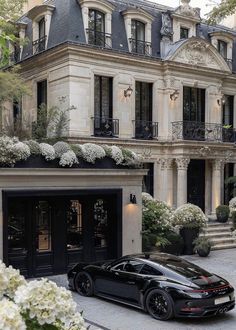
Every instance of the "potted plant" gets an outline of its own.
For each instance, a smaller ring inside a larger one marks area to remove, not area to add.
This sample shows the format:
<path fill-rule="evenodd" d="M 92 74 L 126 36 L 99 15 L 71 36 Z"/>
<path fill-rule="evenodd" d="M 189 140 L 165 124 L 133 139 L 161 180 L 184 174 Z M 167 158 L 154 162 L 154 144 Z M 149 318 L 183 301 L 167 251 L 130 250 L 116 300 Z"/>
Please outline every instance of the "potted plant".
<path fill-rule="evenodd" d="M 197 252 L 199 256 L 203 257 L 207 257 L 209 254 L 210 253 L 212 244 L 209 239 L 205 236 L 202 236 L 197 238 L 193 241 L 194 245 L 194 251 L 196 251 Z"/>
<path fill-rule="evenodd" d="M 193 247 L 194 249 L 193 243 L 194 239 L 198 237 L 200 229 L 201 229 L 205 226 L 207 222 L 207 218 L 203 212 L 198 206 L 189 203 L 181 206 L 174 211 L 172 222 L 173 226 L 178 226 L 180 230 L 180 235 L 182 236 L 184 243 L 184 249 L 183 253 L 191 256 L 194 252 Z"/>
<path fill-rule="evenodd" d="M 173 254 L 176 255 L 180 255 L 183 253 L 184 243 L 183 238 L 177 233 L 173 231 L 171 231 L 166 234 L 166 238 L 169 242 L 170 243 L 166 245 L 161 247 L 161 251 L 167 253 Z"/>
<path fill-rule="evenodd" d="M 230 212 L 229 206 L 227 205 L 219 205 L 216 209 L 216 213 L 217 221 L 224 223 L 228 221 L 229 216 Z"/>
<path fill-rule="evenodd" d="M 232 211 L 231 214 L 232 223 L 233 227 L 233 230 L 236 230 L 236 211 Z"/>

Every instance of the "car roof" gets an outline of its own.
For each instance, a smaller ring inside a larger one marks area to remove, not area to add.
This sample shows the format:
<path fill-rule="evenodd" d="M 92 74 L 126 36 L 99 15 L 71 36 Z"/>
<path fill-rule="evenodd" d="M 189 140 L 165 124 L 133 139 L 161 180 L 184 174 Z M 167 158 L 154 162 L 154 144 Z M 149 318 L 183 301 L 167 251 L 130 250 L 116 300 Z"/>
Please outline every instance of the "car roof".
<path fill-rule="evenodd" d="M 124 258 L 134 258 L 141 259 L 147 261 L 147 260 L 152 261 L 157 263 L 174 262 L 180 262 L 184 260 L 176 256 L 169 254 L 159 252 L 161 253 L 144 253 L 128 255 L 123 257 Z"/>

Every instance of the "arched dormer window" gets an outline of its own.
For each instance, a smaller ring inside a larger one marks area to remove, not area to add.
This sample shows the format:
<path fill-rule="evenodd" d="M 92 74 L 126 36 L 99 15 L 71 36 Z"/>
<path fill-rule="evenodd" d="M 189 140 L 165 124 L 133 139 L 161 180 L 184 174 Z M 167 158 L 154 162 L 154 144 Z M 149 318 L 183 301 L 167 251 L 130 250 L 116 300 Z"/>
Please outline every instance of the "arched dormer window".
<path fill-rule="evenodd" d="M 112 44 L 112 13 L 115 7 L 111 3 L 105 0 L 77 0 L 81 7 L 86 38 L 87 43 L 97 46 L 111 48 Z"/>
<path fill-rule="evenodd" d="M 211 41 L 212 44 L 218 51 L 228 64 L 231 69 L 232 69 L 232 53 L 234 37 L 230 32 L 222 31 L 223 30 L 219 31 L 215 31 L 210 33 Z"/>
<path fill-rule="evenodd" d="M 129 48 L 129 52 L 136 53 L 146 55 L 151 55 L 151 29 L 153 17 L 148 13 L 141 9 L 135 9 L 131 8 L 126 10 L 122 13 L 124 17 Z"/>
<path fill-rule="evenodd" d="M 32 8 L 26 15 L 28 18 L 32 20 L 33 39 L 32 42 L 33 50 L 33 54 L 35 54 L 45 50 L 47 47 L 49 31 L 50 30 L 51 18 L 55 7 L 51 5 L 40 5 Z"/>

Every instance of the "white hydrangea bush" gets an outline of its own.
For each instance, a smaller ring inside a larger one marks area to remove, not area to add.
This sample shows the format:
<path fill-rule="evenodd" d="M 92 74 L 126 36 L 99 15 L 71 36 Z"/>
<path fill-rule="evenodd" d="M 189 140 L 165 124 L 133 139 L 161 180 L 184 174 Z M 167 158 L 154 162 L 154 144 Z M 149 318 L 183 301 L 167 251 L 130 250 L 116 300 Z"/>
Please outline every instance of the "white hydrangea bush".
<path fill-rule="evenodd" d="M 82 316 L 76 312 L 76 303 L 73 301 L 71 293 L 66 289 L 62 287 L 58 287 L 55 283 L 46 279 L 39 280 L 35 280 L 27 283 L 27 285 L 20 286 L 16 291 L 14 301 L 21 309 L 24 314 L 28 316 L 30 320 L 37 321 L 39 325 L 54 325 L 59 329 L 68 330 L 72 328 L 76 330 L 80 330 L 85 329 Z"/>
<path fill-rule="evenodd" d="M 0 300 L 3 296 L 7 296 L 12 299 L 13 299 L 15 292 L 19 286 L 27 284 L 23 276 L 21 275 L 20 274 L 19 270 L 14 269 L 12 266 L 6 267 L 4 263 L 0 260 Z"/>
<path fill-rule="evenodd" d="M 119 147 L 115 146 L 111 146 L 111 157 L 116 163 L 118 165 L 122 164 L 124 160 L 124 157 L 122 151 Z"/>
<path fill-rule="evenodd" d="M 37 141 L 31 140 L 27 140 L 29 141 L 24 141 L 25 145 L 26 143 L 30 149 L 31 156 L 32 155 L 41 155 L 41 150 L 40 145 Z"/>
<path fill-rule="evenodd" d="M 105 157 L 106 155 L 105 151 L 101 146 L 90 143 L 86 143 L 82 145 L 81 146 L 82 154 L 85 161 L 89 162 L 94 164 L 97 159 L 101 159 Z"/>
<path fill-rule="evenodd" d="M 54 150 L 55 150 L 56 158 L 60 158 L 63 154 L 71 150 L 71 149 L 68 143 L 61 141 L 56 142 L 53 146 Z"/>
<path fill-rule="evenodd" d="M 233 211 L 236 211 L 236 197 L 234 197 L 229 201 L 230 215 L 231 215 Z"/>
<path fill-rule="evenodd" d="M 16 161 L 25 160 L 30 157 L 31 154 L 30 149 L 28 145 L 22 142 L 19 141 L 13 145 L 12 150 L 16 158 Z"/>
<path fill-rule="evenodd" d="M 70 150 L 66 152 L 60 157 L 59 165 L 63 167 L 71 167 L 75 164 L 78 164 L 79 163 L 75 153 L 71 150 Z"/>
<path fill-rule="evenodd" d="M 207 218 L 201 209 L 201 208 L 193 204 L 189 203 L 188 203 L 179 207 L 175 210 L 173 215 L 172 222 L 173 226 L 177 226 L 180 228 L 202 228 L 207 225 L 208 218 L 207 220 Z"/>
<path fill-rule="evenodd" d="M 17 158 L 16 157 L 13 151 L 13 147 L 15 142 L 12 138 L 5 136 L 1 136 L 0 139 L 0 164 L 8 166 L 10 165 L 10 166 L 15 164 Z M 17 141 L 18 143 L 18 140 Z"/>
<path fill-rule="evenodd" d="M 21 310 L 14 302 L 5 298 L 0 301 L 0 329 L 3 330 L 26 330 L 26 324 L 21 314 Z"/>
<path fill-rule="evenodd" d="M 53 146 L 50 145 L 46 143 L 40 143 L 41 152 L 42 156 L 44 156 L 47 161 L 54 160 L 56 157 L 55 151 L 53 147 Z"/>
<path fill-rule="evenodd" d="M 143 192 L 142 193 L 142 198 L 143 202 L 148 201 L 154 201 L 154 199 L 149 193 Z"/>

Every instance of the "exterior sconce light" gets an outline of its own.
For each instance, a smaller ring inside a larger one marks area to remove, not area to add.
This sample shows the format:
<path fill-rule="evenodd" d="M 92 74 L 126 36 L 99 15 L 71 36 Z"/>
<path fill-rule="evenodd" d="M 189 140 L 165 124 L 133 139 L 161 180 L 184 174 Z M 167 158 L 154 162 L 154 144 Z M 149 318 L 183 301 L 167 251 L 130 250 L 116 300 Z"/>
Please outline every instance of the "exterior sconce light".
<path fill-rule="evenodd" d="M 226 98 L 224 94 L 223 93 L 221 101 L 223 105 L 225 104 L 226 100 Z"/>
<path fill-rule="evenodd" d="M 177 99 L 179 96 L 179 92 L 180 91 L 176 90 L 174 92 L 170 94 L 170 99 L 173 101 L 177 100 Z"/>
<path fill-rule="evenodd" d="M 133 90 L 130 85 L 125 91 L 124 89 L 124 96 L 126 97 L 130 97 L 132 95 L 133 91 Z"/>
<path fill-rule="evenodd" d="M 137 204 L 136 195 L 132 194 L 130 194 L 130 203 L 133 204 Z"/>

